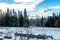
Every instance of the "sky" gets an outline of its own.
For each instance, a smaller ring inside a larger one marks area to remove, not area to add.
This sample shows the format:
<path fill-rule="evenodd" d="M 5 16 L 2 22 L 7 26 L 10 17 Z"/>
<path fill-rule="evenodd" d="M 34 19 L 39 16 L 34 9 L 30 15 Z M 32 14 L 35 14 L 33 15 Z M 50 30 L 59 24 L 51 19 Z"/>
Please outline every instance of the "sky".
<path fill-rule="evenodd" d="M 52 11 L 53 12 L 59 13 L 60 11 L 60 0 L 0 0 L 0 9 L 4 11 L 8 8 L 11 9 L 20 10 L 21 11 L 22 9 L 22 12 L 25 8 L 27 11 L 27 13 L 29 16 L 36 17 L 37 14 L 39 18 L 40 17 L 45 16 L 43 17 L 51 16 L 52 15 Z"/>

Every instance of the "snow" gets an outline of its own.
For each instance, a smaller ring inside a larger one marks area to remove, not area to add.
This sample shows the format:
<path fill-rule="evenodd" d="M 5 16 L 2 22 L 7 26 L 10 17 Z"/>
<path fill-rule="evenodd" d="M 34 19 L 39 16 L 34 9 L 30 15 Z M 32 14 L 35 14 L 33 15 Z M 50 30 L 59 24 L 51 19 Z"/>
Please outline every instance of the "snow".
<path fill-rule="evenodd" d="M 53 28 L 43 27 L 39 27 L 33 26 L 28 28 L 22 27 L 0 27 L 0 32 L 3 32 L 5 36 L 8 32 L 9 36 L 11 33 L 12 39 L 13 40 L 15 37 L 14 33 L 16 32 L 25 34 L 29 34 L 40 35 L 38 34 L 44 35 L 44 34 L 49 36 L 53 36 L 54 39 L 59 40 L 60 40 L 60 28 Z M 32 39 L 31 37 L 29 40 L 39 40 L 40 39 L 35 38 Z M 21 37 L 18 36 L 18 37 L 15 38 L 19 40 L 19 38 Z M 45 39 L 48 40 L 52 40 L 50 39 Z M 5 39 L 3 40 L 7 40 L 9 39 Z M 41 38 L 40 40 L 43 40 Z"/>

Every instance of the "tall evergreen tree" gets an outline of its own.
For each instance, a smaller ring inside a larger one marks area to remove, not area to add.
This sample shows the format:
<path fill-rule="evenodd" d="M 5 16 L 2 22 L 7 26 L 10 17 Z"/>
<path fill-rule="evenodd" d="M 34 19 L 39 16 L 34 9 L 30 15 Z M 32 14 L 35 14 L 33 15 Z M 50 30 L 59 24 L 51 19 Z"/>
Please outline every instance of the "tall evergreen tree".
<path fill-rule="evenodd" d="M 27 12 L 25 8 L 24 10 L 24 26 L 27 27 L 28 27 L 29 22 L 28 19 Z"/>
<path fill-rule="evenodd" d="M 43 23 L 44 19 L 42 15 L 41 22 L 41 26 L 43 26 Z"/>
<path fill-rule="evenodd" d="M 23 27 L 24 23 L 23 24 L 24 19 L 23 18 L 22 12 L 23 11 L 19 12 L 19 26 L 22 27 Z"/>
<path fill-rule="evenodd" d="M 10 18 L 8 13 L 6 13 L 5 18 L 5 23 L 4 21 L 5 25 L 6 26 L 10 26 Z"/>
<path fill-rule="evenodd" d="M 13 8 L 13 12 L 11 18 L 11 26 L 17 26 L 17 23 L 16 25 L 17 21 L 17 14 Z"/>

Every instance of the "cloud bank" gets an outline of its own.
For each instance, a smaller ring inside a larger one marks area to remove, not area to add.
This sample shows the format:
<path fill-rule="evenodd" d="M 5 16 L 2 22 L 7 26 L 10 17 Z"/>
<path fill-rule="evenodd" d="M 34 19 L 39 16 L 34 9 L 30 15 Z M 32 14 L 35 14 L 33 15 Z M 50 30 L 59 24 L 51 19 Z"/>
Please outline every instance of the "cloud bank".
<path fill-rule="evenodd" d="M 21 2 L 18 4 L 10 4 L 4 3 L 0 3 L 0 9 L 5 10 L 7 8 L 14 9 L 23 10 L 25 7 L 27 10 L 28 11 L 34 11 L 37 4 L 38 4 L 44 1 L 45 0 L 14 0 L 14 2 Z"/>
<path fill-rule="evenodd" d="M 60 6 L 59 5 L 56 5 L 56 6 L 50 6 L 51 7 L 43 8 L 38 11 L 38 12 L 36 12 L 34 16 L 37 17 L 35 15 L 38 15 L 39 17 L 42 17 L 43 16 L 43 17 L 52 16 L 52 14 L 54 10 L 60 10 Z M 53 9 L 54 9 L 54 10 Z M 56 12 L 56 11 L 55 12 Z"/>

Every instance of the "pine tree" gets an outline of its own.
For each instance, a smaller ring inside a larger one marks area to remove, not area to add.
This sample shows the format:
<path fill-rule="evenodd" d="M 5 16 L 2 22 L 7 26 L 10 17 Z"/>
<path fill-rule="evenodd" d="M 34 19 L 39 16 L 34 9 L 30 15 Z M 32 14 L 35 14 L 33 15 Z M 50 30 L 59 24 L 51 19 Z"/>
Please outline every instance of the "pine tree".
<path fill-rule="evenodd" d="M 23 24 L 23 20 L 24 22 L 22 12 L 23 11 L 19 12 L 19 26 L 22 27 L 23 27 L 24 23 Z"/>
<path fill-rule="evenodd" d="M 41 22 L 41 26 L 45 26 L 43 24 L 44 20 L 43 16 L 42 15 Z"/>
<path fill-rule="evenodd" d="M 56 27 L 60 27 L 60 12 L 58 17 L 57 15 L 56 23 Z"/>
<path fill-rule="evenodd" d="M 26 9 L 24 9 L 24 26 L 27 27 L 28 27 L 29 23 L 29 22 Z"/>
<path fill-rule="evenodd" d="M 8 13 L 6 13 L 5 18 L 5 26 L 10 26 L 10 18 Z"/>
<path fill-rule="evenodd" d="M 54 16 L 49 16 L 45 26 L 51 27 L 55 27 L 56 26 L 55 22 L 56 24 L 56 18 L 57 18 L 54 12 L 53 15 Z"/>
<path fill-rule="evenodd" d="M 17 24 L 17 14 L 13 8 L 13 12 L 11 18 L 11 26 L 15 26 L 16 27 L 17 26 L 16 22 Z"/>

